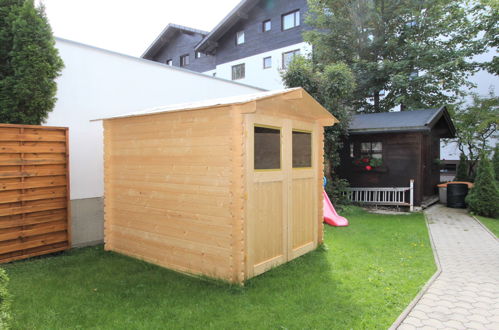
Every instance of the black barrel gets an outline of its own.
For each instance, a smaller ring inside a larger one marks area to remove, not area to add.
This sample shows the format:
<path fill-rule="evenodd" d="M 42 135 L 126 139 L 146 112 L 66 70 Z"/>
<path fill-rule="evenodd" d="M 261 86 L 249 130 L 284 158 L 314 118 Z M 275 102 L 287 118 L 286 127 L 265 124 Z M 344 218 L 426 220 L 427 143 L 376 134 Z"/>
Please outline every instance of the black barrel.
<path fill-rule="evenodd" d="M 447 186 L 447 207 L 454 208 L 466 208 L 465 202 L 465 198 L 468 192 L 468 186 L 467 184 L 457 183 L 449 183 Z"/>

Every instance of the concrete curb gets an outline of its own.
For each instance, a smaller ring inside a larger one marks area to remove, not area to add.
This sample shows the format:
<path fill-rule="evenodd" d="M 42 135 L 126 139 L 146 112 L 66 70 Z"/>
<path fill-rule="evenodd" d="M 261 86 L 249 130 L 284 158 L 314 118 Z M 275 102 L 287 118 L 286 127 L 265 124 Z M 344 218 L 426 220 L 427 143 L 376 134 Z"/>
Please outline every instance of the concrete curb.
<path fill-rule="evenodd" d="M 429 288 L 435 281 L 439 277 L 442 272 L 440 261 L 437 250 L 436 250 L 433 237 L 431 231 L 429 227 L 428 218 L 424 212 L 425 221 L 427 228 L 434 257 L 434 260 L 437 267 L 437 271 L 433 275 L 425 284 L 416 296 L 404 310 L 400 315 L 390 327 L 389 330 L 396 330 L 406 318 Z"/>
<path fill-rule="evenodd" d="M 476 222 L 478 222 L 480 226 L 494 238 L 495 238 L 496 241 L 499 241 L 499 238 L 491 231 L 490 231 L 488 227 L 483 224 L 480 220 L 473 215 L 469 214 Z"/>

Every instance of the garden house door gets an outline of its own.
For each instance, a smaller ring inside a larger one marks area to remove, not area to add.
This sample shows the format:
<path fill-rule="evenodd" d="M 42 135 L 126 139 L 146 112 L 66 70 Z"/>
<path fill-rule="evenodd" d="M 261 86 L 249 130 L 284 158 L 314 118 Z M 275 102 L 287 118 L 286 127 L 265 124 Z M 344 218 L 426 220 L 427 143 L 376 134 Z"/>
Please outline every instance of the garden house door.
<path fill-rule="evenodd" d="M 247 218 L 247 271 L 249 277 L 257 275 L 271 268 L 295 258 L 312 250 L 317 246 L 318 218 L 318 179 L 317 174 L 318 150 L 315 150 L 317 130 L 314 123 L 310 123 L 255 114 L 247 116 L 246 124 L 247 190 L 248 197 L 246 206 Z"/>

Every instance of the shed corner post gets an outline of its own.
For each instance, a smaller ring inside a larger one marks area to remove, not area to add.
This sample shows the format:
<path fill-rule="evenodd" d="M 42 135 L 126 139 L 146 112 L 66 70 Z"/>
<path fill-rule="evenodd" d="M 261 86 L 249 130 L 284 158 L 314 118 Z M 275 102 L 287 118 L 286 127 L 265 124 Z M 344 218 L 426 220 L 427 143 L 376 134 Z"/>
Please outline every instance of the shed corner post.
<path fill-rule="evenodd" d="M 410 212 L 413 212 L 414 210 L 414 179 L 411 179 L 410 182 Z"/>

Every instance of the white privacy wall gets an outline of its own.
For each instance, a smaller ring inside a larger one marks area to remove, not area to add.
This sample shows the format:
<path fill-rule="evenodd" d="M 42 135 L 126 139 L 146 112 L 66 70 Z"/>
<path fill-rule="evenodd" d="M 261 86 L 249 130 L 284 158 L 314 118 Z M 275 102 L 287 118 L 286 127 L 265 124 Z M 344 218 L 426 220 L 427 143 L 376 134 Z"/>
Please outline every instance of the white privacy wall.
<path fill-rule="evenodd" d="M 56 37 L 56 45 L 65 64 L 65 68 L 58 80 L 57 102 L 45 125 L 69 127 L 70 149 L 71 200 L 103 196 L 103 135 L 102 122 L 89 122 L 93 119 L 132 112 L 147 108 L 178 103 L 202 100 L 212 98 L 254 93 L 262 90 L 256 88 L 239 84 L 150 61 L 104 50 L 62 39 Z"/>

